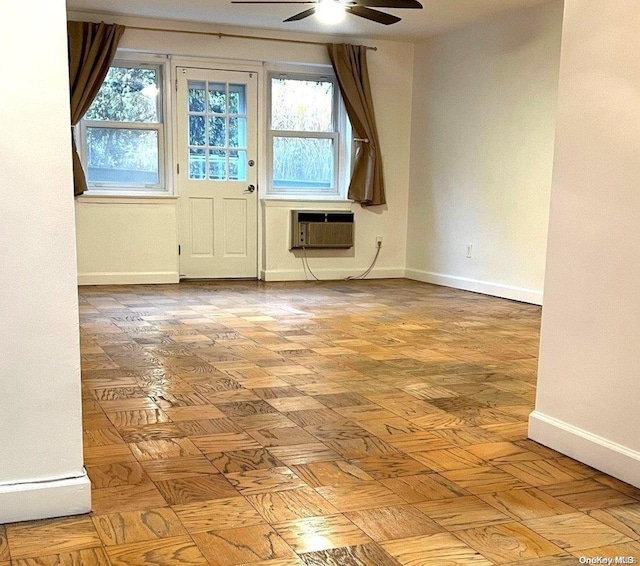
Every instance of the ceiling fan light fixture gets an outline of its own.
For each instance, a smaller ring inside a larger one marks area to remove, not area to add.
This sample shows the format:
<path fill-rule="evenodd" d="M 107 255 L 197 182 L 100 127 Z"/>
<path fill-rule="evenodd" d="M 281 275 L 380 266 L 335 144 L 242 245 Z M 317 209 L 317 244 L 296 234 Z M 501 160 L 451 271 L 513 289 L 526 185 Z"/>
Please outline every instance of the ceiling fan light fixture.
<path fill-rule="evenodd" d="M 315 13 L 319 21 L 326 24 L 336 24 L 342 21 L 345 16 L 345 10 L 343 5 L 336 0 L 320 0 L 315 7 Z"/>

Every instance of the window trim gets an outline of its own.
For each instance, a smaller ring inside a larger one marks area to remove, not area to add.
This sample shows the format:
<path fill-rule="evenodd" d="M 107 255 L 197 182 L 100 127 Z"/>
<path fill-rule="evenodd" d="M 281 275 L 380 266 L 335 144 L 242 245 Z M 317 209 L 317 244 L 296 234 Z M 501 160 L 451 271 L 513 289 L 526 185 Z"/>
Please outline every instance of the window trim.
<path fill-rule="evenodd" d="M 164 196 L 173 195 L 173 181 L 171 163 L 171 113 L 170 88 L 171 80 L 167 57 L 161 56 L 153 56 L 135 53 L 118 53 L 109 67 L 144 68 L 157 70 L 157 86 L 159 94 L 157 102 L 159 122 L 155 123 L 145 122 L 124 122 L 81 119 L 76 129 L 77 143 L 82 164 L 87 169 L 87 128 L 96 128 L 129 129 L 145 131 L 156 131 L 158 135 L 158 183 L 145 185 L 120 182 L 102 182 L 98 183 L 87 181 L 88 189 L 84 194 L 88 196 Z"/>
<path fill-rule="evenodd" d="M 267 199 L 310 200 L 345 200 L 348 182 L 347 176 L 350 170 L 352 143 L 347 142 L 351 137 L 351 128 L 342 99 L 336 77 L 332 69 L 327 67 L 309 67 L 296 65 L 295 70 L 290 70 L 280 67 L 267 70 L 266 131 L 267 188 L 265 196 Z M 332 118 L 333 126 L 333 131 L 327 132 L 317 132 L 290 130 L 275 130 L 271 129 L 272 109 L 272 78 L 280 78 L 311 81 L 324 80 L 333 84 Z M 329 139 L 333 141 L 334 164 L 333 177 L 333 187 L 322 190 L 298 187 L 286 188 L 274 188 L 273 183 L 273 145 L 276 137 L 296 137 L 322 139 Z"/>

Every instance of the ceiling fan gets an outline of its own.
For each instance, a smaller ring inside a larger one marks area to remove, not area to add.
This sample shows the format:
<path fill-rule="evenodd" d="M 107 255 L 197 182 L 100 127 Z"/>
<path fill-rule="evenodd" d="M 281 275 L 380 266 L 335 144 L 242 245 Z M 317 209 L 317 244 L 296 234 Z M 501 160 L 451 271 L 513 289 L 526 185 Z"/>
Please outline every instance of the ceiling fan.
<path fill-rule="evenodd" d="M 422 4 L 417 0 L 289 0 L 232 0 L 231 3 L 238 4 L 307 4 L 313 6 L 284 20 L 284 22 L 289 22 L 301 20 L 315 14 L 319 14 L 324 10 L 330 10 L 350 13 L 356 16 L 382 24 L 387 25 L 399 22 L 402 18 L 371 8 L 416 9 L 423 9 Z"/>

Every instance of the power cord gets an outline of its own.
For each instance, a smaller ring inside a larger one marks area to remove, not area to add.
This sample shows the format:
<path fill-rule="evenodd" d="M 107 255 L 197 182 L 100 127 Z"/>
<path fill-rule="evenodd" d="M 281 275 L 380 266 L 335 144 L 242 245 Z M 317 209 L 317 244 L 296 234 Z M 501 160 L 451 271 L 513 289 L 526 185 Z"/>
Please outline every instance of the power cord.
<path fill-rule="evenodd" d="M 377 241 L 377 249 L 374 257 L 372 262 L 368 268 L 362 273 L 358 275 L 354 276 L 349 276 L 341 280 L 345 281 L 365 279 L 370 273 L 374 267 L 376 263 L 380 253 L 382 245 L 382 241 Z M 308 280 L 307 274 L 307 270 L 312 276 L 316 281 L 322 280 L 316 276 L 311 269 L 306 252 L 306 247 L 302 247 L 303 252 L 303 256 L 302 261 L 305 274 L 305 280 Z"/>

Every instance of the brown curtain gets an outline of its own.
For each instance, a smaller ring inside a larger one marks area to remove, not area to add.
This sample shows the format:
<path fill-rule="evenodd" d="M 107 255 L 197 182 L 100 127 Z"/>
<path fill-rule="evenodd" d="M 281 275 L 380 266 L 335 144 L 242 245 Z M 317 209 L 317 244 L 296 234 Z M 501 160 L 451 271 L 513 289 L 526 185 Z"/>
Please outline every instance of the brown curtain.
<path fill-rule="evenodd" d="M 94 23 L 68 21 L 70 99 L 72 128 L 78 123 L 87 111 L 97 94 L 108 71 L 116 52 L 117 46 L 126 27 L 119 25 L 108 25 L 103 22 L 98 24 Z M 74 185 L 74 192 L 76 196 L 82 194 L 87 188 L 86 177 L 76 148 L 74 136 L 72 136 L 72 150 Z"/>
<path fill-rule="evenodd" d="M 386 203 L 381 155 L 374 113 L 366 59 L 366 47 L 347 44 L 327 44 L 329 54 L 352 127 L 356 144 L 355 160 L 348 194 L 349 198 L 366 206 L 382 205 Z"/>

